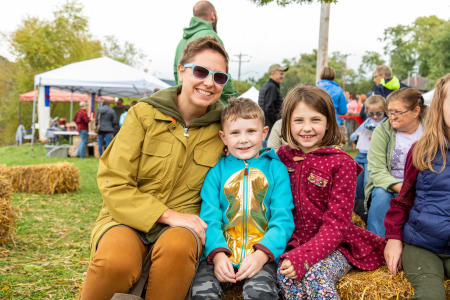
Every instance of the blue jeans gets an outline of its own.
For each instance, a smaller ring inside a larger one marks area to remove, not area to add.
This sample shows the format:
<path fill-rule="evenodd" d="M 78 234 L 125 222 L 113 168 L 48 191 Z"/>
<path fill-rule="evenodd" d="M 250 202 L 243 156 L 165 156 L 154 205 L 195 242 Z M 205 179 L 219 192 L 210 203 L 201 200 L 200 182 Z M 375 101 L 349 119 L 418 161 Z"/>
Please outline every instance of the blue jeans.
<path fill-rule="evenodd" d="M 367 229 L 372 232 L 384 238 L 385 232 L 384 221 L 386 214 L 390 207 L 390 200 L 398 195 L 397 193 L 392 193 L 385 190 L 379 187 L 375 187 L 372 191 L 371 197 L 372 199 L 368 215 Z"/>
<path fill-rule="evenodd" d="M 103 144 L 104 146 L 105 144 L 105 150 L 113 139 L 113 133 L 99 133 L 98 136 L 98 143 L 99 155 L 101 156 L 103 153 Z M 106 143 L 104 144 L 104 141 L 106 138 Z"/>
<path fill-rule="evenodd" d="M 86 153 L 86 149 L 88 138 L 88 130 L 80 130 L 79 133 L 79 135 L 81 139 L 81 141 L 77 150 L 77 153 L 78 157 L 83 158 L 84 158 Z"/>
<path fill-rule="evenodd" d="M 367 153 L 363 153 L 359 152 L 354 158 L 355 161 L 362 167 L 363 167 L 363 171 L 358 175 L 357 179 L 356 194 L 356 198 L 359 199 L 364 199 L 364 189 L 368 182 L 369 174 L 367 166 L 368 164 L 367 157 Z"/>

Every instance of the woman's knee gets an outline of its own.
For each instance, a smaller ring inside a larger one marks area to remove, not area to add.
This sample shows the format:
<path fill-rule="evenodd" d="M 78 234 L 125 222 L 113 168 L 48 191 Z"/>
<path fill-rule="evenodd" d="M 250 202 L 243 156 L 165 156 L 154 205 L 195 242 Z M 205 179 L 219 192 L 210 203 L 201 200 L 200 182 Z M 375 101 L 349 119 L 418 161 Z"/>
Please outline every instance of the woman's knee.
<path fill-rule="evenodd" d="M 189 230 L 185 228 L 181 227 L 175 227 L 167 230 L 159 237 L 154 246 L 152 256 L 153 258 L 157 258 L 162 256 L 166 257 L 170 257 L 172 259 L 177 258 L 185 260 L 188 259 L 196 262 L 197 254 L 197 242 L 196 238 L 193 233 Z"/>

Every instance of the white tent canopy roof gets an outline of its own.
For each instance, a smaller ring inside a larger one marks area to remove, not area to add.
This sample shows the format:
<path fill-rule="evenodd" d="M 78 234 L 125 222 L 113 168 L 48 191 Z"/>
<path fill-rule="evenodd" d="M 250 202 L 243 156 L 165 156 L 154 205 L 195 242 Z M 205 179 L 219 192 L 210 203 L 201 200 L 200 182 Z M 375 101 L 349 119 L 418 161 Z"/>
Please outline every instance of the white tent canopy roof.
<path fill-rule="evenodd" d="M 252 87 L 242 94 L 241 93 L 240 97 L 248 98 L 252 100 L 258 104 L 259 92 L 253 85 Z"/>
<path fill-rule="evenodd" d="M 49 71 L 36 75 L 34 79 L 35 86 L 49 86 L 64 90 L 75 91 L 82 93 L 95 93 L 106 96 L 129 97 L 141 97 L 152 94 L 153 89 L 158 88 L 162 89 L 170 86 L 156 77 L 150 75 L 107 57 L 101 57 L 84 61 L 74 63 Z"/>
<path fill-rule="evenodd" d="M 431 105 L 431 102 L 434 95 L 434 90 L 435 92 L 434 88 L 433 90 L 427 92 L 422 95 L 424 99 L 425 104 L 429 106 Z"/>

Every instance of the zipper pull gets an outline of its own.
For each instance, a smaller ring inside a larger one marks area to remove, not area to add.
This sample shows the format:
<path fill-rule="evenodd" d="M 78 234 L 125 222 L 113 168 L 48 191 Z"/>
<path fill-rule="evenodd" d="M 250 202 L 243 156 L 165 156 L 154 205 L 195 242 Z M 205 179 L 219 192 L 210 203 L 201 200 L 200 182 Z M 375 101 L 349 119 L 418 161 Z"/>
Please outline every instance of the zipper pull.
<path fill-rule="evenodd" d="M 245 165 L 244 176 L 247 176 L 248 174 L 248 163 L 245 161 L 244 160 Z"/>
<path fill-rule="evenodd" d="M 184 127 L 184 135 L 185 137 L 189 137 L 188 131 L 189 127 Z"/>

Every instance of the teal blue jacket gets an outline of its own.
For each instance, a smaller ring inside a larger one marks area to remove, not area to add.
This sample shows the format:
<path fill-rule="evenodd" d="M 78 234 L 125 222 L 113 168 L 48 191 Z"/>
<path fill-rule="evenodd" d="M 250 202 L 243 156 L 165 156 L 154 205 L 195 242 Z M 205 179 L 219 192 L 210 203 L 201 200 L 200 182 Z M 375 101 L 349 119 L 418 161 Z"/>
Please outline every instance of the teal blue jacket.
<path fill-rule="evenodd" d="M 269 257 L 269 261 L 278 261 L 278 257 L 284 252 L 286 245 L 294 230 L 294 225 L 292 213 L 293 203 L 288 172 L 286 167 L 279 159 L 272 148 L 266 148 L 261 150 L 258 158 L 253 158 L 246 161 L 238 159 L 232 155 L 223 158 L 207 173 L 201 192 L 202 203 L 200 216 L 207 224 L 204 258 L 211 263 L 214 256 L 217 252 L 226 252 L 234 266 L 239 267 L 244 258 L 258 249 L 266 253 Z"/>

